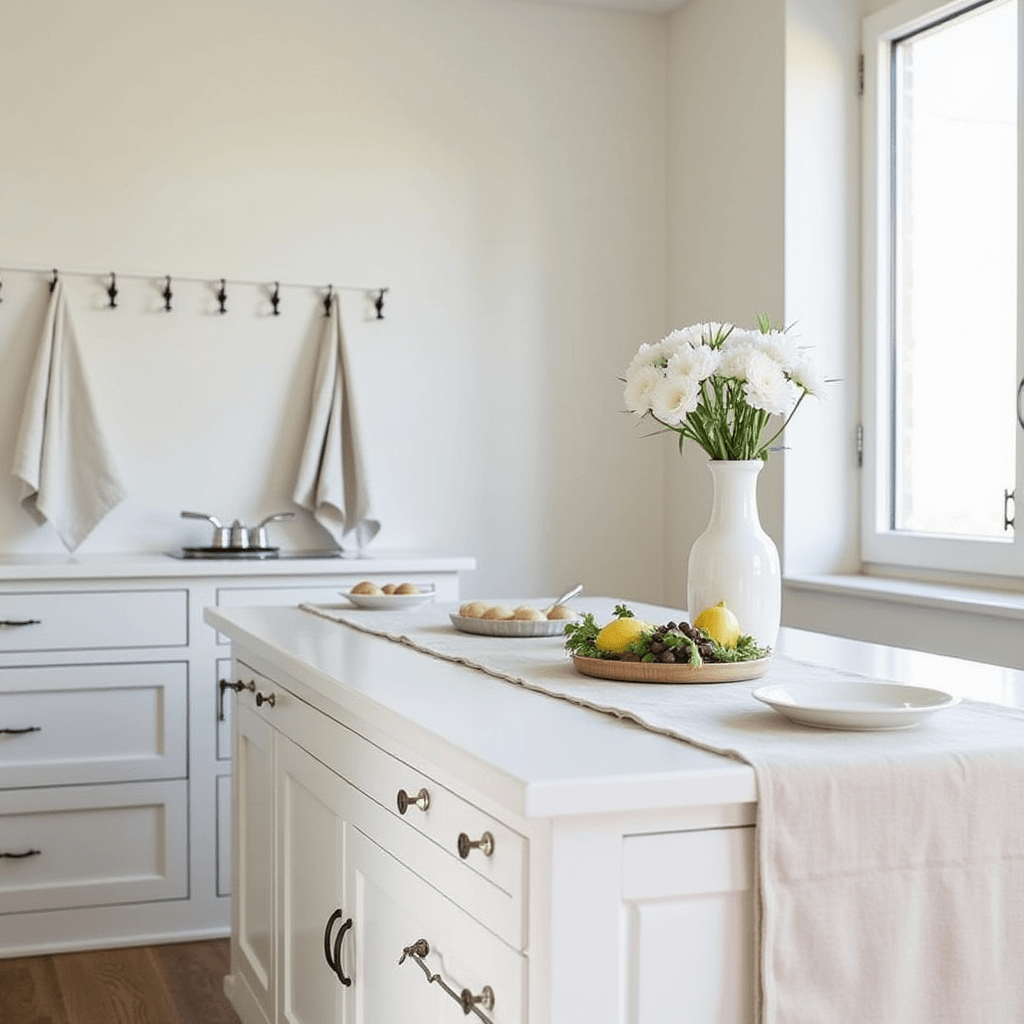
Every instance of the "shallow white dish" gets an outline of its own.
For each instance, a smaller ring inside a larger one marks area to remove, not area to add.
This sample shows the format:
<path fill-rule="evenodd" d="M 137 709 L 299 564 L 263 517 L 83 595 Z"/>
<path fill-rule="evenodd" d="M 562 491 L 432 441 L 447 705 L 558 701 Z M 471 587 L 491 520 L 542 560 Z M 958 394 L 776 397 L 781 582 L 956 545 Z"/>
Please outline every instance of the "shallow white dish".
<path fill-rule="evenodd" d="M 496 637 L 520 637 L 563 636 L 566 623 L 578 620 L 496 620 L 462 616 L 452 613 L 450 617 L 456 629 L 464 632 Z"/>
<path fill-rule="evenodd" d="M 753 691 L 753 696 L 796 723 L 819 728 L 862 731 L 892 730 L 911 728 L 933 713 L 958 704 L 961 698 L 940 690 L 892 683 L 846 681 L 830 683 L 776 684 L 762 687 Z"/>
<path fill-rule="evenodd" d="M 384 594 L 378 595 L 356 594 L 349 592 L 342 592 L 344 596 L 353 604 L 360 608 L 374 610 L 393 610 L 413 607 L 434 600 L 435 592 L 434 585 L 420 584 L 420 592 L 415 594 Z"/>

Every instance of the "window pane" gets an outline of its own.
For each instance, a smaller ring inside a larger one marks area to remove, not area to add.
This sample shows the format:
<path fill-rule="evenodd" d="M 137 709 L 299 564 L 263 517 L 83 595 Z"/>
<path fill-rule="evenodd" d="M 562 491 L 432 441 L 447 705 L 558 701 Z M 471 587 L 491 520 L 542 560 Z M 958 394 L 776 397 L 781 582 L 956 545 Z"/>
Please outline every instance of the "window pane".
<path fill-rule="evenodd" d="M 1007 1 L 990 3 L 902 40 L 893 47 L 894 194 L 893 528 L 915 532 L 1010 539 L 1003 525 L 1003 491 L 1014 489 L 1016 428 L 1017 136 L 1017 4 Z"/>

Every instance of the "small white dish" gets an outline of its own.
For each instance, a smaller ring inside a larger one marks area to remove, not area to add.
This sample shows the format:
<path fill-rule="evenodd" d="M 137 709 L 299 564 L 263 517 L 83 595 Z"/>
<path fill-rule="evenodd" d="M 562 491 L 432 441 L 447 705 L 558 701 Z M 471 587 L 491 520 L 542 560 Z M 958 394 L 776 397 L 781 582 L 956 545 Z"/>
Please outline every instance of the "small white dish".
<path fill-rule="evenodd" d="M 435 590 L 433 585 L 420 584 L 420 592 L 413 594 L 382 594 L 378 595 L 356 594 L 349 592 L 342 592 L 344 597 L 359 608 L 374 610 L 394 610 L 414 607 L 435 600 Z"/>
<path fill-rule="evenodd" d="M 929 688 L 891 683 L 843 681 L 831 683 L 774 684 L 753 690 L 753 696 L 790 720 L 799 724 L 818 728 L 861 731 L 897 730 L 911 728 L 933 713 L 954 706 L 960 702 L 960 698 L 944 691 Z"/>

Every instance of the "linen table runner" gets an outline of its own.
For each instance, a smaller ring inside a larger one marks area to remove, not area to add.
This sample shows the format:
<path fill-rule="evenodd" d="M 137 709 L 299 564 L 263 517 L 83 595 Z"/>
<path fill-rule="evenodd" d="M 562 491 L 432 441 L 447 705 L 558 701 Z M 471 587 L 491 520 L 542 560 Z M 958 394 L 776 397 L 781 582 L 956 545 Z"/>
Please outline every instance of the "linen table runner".
<path fill-rule="evenodd" d="M 579 675 L 563 651 L 561 637 L 503 639 L 455 632 L 443 604 L 383 613 L 340 606 L 302 605 L 308 611 L 546 694 L 634 721 L 644 727 L 750 764 L 758 786 L 757 828 L 759 1024 L 1022 1024 L 1024 1020 L 1024 710 L 968 701 L 938 713 L 909 731 L 862 733 L 812 729 L 793 724 L 750 696 L 758 685 L 865 678 L 854 674 L 775 655 L 768 676 L 754 682 L 673 686 L 606 681 Z"/>

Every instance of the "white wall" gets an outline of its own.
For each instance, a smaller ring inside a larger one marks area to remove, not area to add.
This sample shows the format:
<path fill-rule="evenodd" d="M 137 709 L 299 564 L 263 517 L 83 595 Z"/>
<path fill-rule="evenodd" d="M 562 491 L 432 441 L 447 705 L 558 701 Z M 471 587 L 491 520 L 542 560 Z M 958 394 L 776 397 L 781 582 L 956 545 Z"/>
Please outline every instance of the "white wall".
<path fill-rule="evenodd" d="M 784 314 L 785 228 L 784 208 L 785 22 L 784 0 L 690 0 L 670 17 L 670 179 L 668 285 L 670 322 L 676 327 L 702 320 L 731 321 L 751 328 L 762 312 L 781 322 Z M 690 447 L 680 456 L 671 440 L 662 437 L 667 487 L 666 518 L 667 598 L 686 603 L 686 561 L 693 541 L 707 525 L 712 490 L 702 451 Z M 758 482 L 762 525 L 782 549 L 782 459 L 773 456 Z"/>
<path fill-rule="evenodd" d="M 132 494 L 85 542 L 80 552 L 158 550 L 206 541 L 206 527 L 177 518 L 184 507 L 248 521 L 287 508 L 312 368 L 320 292 L 286 289 L 280 318 L 271 317 L 265 288 L 229 286 L 229 314 L 215 313 L 217 279 L 388 285 L 387 320 L 373 322 L 361 292 L 345 293 L 345 319 L 381 531 L 375 546 L 476 555 L 481 568 L 464 586 L 469 594 L 543 593 L 581 578 L 589 590 L 662 599 L 663 477 L 659 450 L 636 440 L 624 417 L 617 378 L 640 342 L 661 336 L 665 327 L 667 41 L 664 16 L 476 0 L 187 0 L 67 4 L 52 0 L 4 0 L 0 21 L 0 263 L 100 271 L 96 278 L 68 278 L 87 366 Z M 23 388 L 41 324 L 47 276 L 4 273 L 0 310 L 0 463 L 9 465 Z M 0 553 L 62 552 L 58 539 L 24 515 L 5 469 L 0 475 Z M 308 519 L 275 532 L 284 546 L 320 544 L 326 539 Z M 210 283 L 178 284 L 173 313 L 159 312 L 163 274 L 207 277 Z M 153 273 L 149 281 L 120 279 L 120 309 L 104 310 L 107 271 Z"/>

